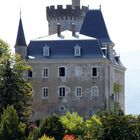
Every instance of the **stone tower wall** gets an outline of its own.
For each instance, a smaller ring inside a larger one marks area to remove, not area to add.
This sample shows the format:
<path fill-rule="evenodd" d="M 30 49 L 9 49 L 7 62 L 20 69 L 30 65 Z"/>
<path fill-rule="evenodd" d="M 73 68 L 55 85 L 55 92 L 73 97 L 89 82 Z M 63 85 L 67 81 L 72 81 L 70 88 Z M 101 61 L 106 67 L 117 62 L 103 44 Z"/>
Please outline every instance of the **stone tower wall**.
<path fill-rule="evenodd" d="M 88 7 L 82 6 L 82 8 L 79 7 L 81 6 L 74 6 L 74 7 L 71 5 L 66 5 L 66 9 L 65 7 L 64 9 L 62 5 L 57 5 L 57 8 L 54 7 L 56 6 L 51 6 L 46 8 L 47 18 L 49 26 L 49 35 L 56 33 L 57 30 L 56 29 L 57 23 L 60 23 L 62 28 L 62 31 L 67 30 L 71 30 L 71 24 L 74 23 L 76 24 L 76 32 L 79 32 L 80 29 L 84 19 L 85 15 L 88 10 Z"/>
<path fill-rule="evenodd" d="M 27 46 L 16 46 L 15 49 L 16 54 L 22 55 L 20 56 L 24 59 L 26 59 L 27 55 Z"/>
<path fill-rule="evenodd" d="M 73 7 L 78 6 L 80 6 L 80 0 L 72 0 L 72 5 Z"/>

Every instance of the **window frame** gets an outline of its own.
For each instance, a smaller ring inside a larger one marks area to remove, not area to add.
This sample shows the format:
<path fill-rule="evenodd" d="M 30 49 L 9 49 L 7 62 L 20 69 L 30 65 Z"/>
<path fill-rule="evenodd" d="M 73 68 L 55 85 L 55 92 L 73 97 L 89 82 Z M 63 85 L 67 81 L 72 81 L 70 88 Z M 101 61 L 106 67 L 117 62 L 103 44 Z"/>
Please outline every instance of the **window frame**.
<path fill-rule="evenodd" d="M 78 43 L 74 48 L 74 56 L 81 56 L 81 48 L 82 47 L 78 46 Z"/>
<path fill-rule="evenodd" d="M 76 97 L 80 97 L 78 98 L 82 97 L 82 87 L 79 86 L 75 88 L 75 93 Z M 79 93 L 79 91 L 80 91 L 80 92 Z"/>
<path fill-rule="evenodd" d="M 91 97 L 94 97 L 92 98 L 97 97 L 99 96 L 99 91 L 98 86 L 92 86 L 91 93 Z M 96 88 L 96 93 L 95 91 Z"/>
<path fill-rule="evenodd" d="M 51 47 L 47 46 L 47 43 L 43 48 L 43 56 L 45 57 L 50 56 L 50 48 Z"/>
<path fill-rule="evenodd" d="M 32 70 L 27 70 L 27 78 L 29 79 L 33 78 L 33 70 L 31 69 Z M 29 72 L 30 72 L 32 76 L 28 76 L 30 75 Z"/>
<path fill-rule="evenodd" d="M 48 99 L 48 87 L 44 87 L 42 88 L 42 99 Z M 45 95 L 46 93 L 43 93 L 46 92 L 47 89 L 47 95 Z M 45 96 L 44 96 L 45 95 Z"/>
<path fill-rule="evenodd" d="M 44 67 L 43 69 L 42 67 L 42 78 L 44 79 L 49 77 L 49 68 L 48 67 Z M 45 71 L 45 70 L 47 70 L 47 76 Z"/>
<path fill-rule="evenodd" d="M 75 66 L 74 70 L 75 74 L 74 72 L 76 78 L 78 78 L 82 76 L 82 67 L 80 66 Z"/>
<path fill-rule="evenodd" d="M 97 78 L 99 75 L 99 67 L 97 66 L 93 66 L 91 69 L 91 77 L 93 78 Z M 95 73 L 93 71 L 94 67 L 96 70 L 96 75 L 94 77 L 93 73 Z"/>
<path fill-rule="evenodd" d="M 66 66 L 61 66 L 59 67 L 58 68 L 58 77 L 61 78 L 65 78 L 66 76 Z M 64 74 L 62 75 L 64 75 L 63 77 L 60 73 L 60 69 L 63 68 L 64 68 Z"/>
<path fill-rule="evenodd" d="M 61 98 L 65 98 L 66 96 L 66 86 L 59 86 L 58 89 L 58 97 Z M 62 92 L 61 90 L 62 93 L 60 93 L 60 89 L 63 88 Z M 64 93 L 63 94 L 63 92 L 64 92 Z M 60 96 L 60 94 L 61 94 L 61 95 Z"/>

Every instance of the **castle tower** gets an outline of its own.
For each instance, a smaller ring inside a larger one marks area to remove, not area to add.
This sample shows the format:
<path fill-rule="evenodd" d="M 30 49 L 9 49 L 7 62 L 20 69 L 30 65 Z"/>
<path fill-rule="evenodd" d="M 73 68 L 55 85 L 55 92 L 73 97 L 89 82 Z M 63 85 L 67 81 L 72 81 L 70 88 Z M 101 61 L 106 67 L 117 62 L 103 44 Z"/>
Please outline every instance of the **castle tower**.
<path fill-rule="evenodd" d="M 62 31 L 67 30 L 71 30 L 71 27 L 72 23 L 75 23 L 76 27 L 76 32 L 79 32 L 80 29 L 84 19 L 85 15 L 88 10 L 88 7 L 84 6 L 80 7 L 80 0 L 72 0 L 72 5 L 66 5 L 66 9 L 65 7 L 64 9 L 62 5 L 57 5 L 57 8 L 54 7 L 56 6 L 50 6 L 46 8 L 47 17 L 49 29 L 49 35 L 53 34 L 57 32 L 57 23 L 59 23 L 60 24 L 62 28 L 61 29 Z"/>
<path fill-rule="evenodd" d="M 72 0 L 72 7 L 79 6 L 80 6 L 80 0 Z"/>
<path fill-rule="evenodd" d="M 19 24 L 18 28 L 16 41 L 15 46 L 15 51 L 16 53 L 21 55 L 24 59 L 27 57 L 27 46 L 24 33 L 22 22 L 21 15 L 20 16 Z"/>

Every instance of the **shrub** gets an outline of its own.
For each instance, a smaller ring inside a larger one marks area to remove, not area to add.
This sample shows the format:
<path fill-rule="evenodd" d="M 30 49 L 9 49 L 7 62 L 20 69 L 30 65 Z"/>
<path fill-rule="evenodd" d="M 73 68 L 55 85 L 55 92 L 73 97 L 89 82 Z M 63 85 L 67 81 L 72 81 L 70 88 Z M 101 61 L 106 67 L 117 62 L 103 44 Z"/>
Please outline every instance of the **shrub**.
<path fill-rule="evenodd" d="M 45 135 L 44 135 L 38 140 L 56 140 L 52 137 L 49 137 Z"/>

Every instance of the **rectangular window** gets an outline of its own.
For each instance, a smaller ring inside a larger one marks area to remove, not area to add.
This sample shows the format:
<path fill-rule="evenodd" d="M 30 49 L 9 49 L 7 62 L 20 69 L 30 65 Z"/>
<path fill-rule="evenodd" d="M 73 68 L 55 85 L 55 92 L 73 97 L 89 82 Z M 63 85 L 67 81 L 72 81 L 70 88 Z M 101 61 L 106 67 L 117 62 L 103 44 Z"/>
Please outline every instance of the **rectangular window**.
<path fill-rule="evenodd" d="M 97 67 L 93 67 L 92 70 L 92 77 L 98 77 L 98 68 Z"/>
<path fill-rule="evenodd" d="M 48 99 L 48 87 L 44 87 L 43 89 L 42 87 L 42 99 Z"/>
<path fill-rule="evenodd" d="M 80 87 L 76 87 L 76 97 L 81 97 L 82 95 L 82 88 Z"/>
<path fill-rule="evenodd" d="M 75 77 L 81 77 L 82 73 L 82 68 L 80 66 L 78 67 L 79 66 L 75 67 Z"/>
<path fill-rule="evenodd" d="M 66 88 L 64 87 L 59 87 L 59 97 L 65 97 L 66 95 Z"/>
<path fill-rule="evenodd" d="M 32 78 L 33 76 L 33 74 L 32 70 L 28 70 L 27 73 L 28 78 Z"/>
<path fill-rule="evenodd" d="M 93 86 L 92 89 L 91 96 L 93 97 L 97 97 L 98 95 L 98 87 L 97 86 Z"/>
<path fill-rule="evenodd" d="M 42 74 L 43 78 L 48 78 L 48 68 L 44 68 L 42 71 Z"/>
<path fill-rule="evenodd" d="M 65 67 L 59 67 L 59 77 L 65 77 L 65 73 L 66 73 Z"/>

